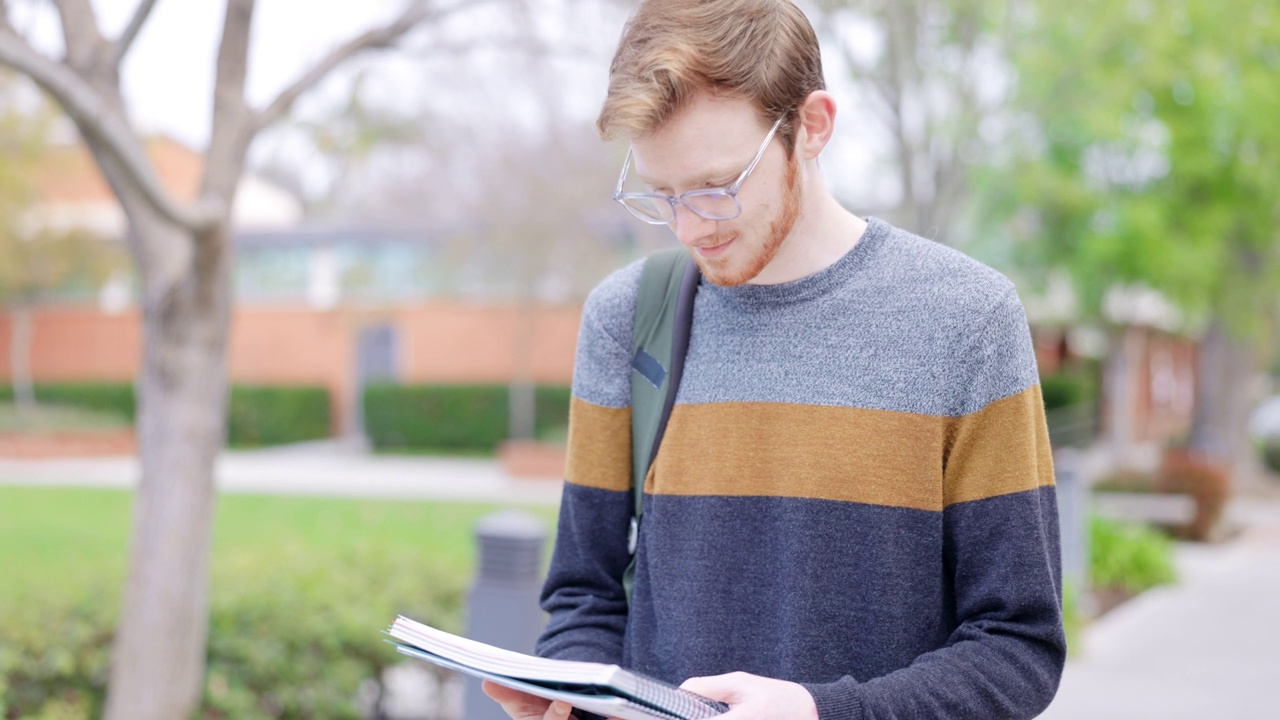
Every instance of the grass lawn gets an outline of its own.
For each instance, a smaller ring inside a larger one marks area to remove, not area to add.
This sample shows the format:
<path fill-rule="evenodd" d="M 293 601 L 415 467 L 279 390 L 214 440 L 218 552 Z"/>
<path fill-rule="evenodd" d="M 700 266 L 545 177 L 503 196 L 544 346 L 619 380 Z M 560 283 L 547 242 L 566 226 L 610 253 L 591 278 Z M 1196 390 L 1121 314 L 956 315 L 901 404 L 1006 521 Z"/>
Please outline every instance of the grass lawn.
<path fill-rule="evenodd" d="M 474 525 L 479 518 L 500 508 L 494 505 L 412 501 L 381 501 L 228 494 L 220 498 L 215 527 L 205 689 L 199 718 L 359 718 L 354 701 L 360 684 L 400 658 L 380 636 L 398 612 L 456 631 L 462 630 L 463 606 L 475 563 Z M 110 640 L 121 599 L 126 570 L 133 493 L 128 491 L 0 486 L 0 717 L 85 718 L 100 717 L 109 665 Z M 538 506 L 527 511 L 553 528 L 554 509 Z"/>
<path fill-rule="evenodd" d="M 273 579 L 308 571 L 317 576 L 312 582 L 323 583 L 326 573 L 376 566 L 384 573 L 435 577 L 463 588 L 469 583 L 475 562 L 473 528 L 479 518 L 500 508 L 492 505 L 413 501 L 383 501 L 247 495 L 220 496 L 216 519 L 212 575 L 214 598 L 271 583 Z M 0 486 L 0 617 L 39 607 L 45 603 L 91 598 L 118 607 L 126 570 L 133 493 L 113 490 L 12 487 Z M 530 507 L 529 512 L 554 528 L 554 510 Z"/>

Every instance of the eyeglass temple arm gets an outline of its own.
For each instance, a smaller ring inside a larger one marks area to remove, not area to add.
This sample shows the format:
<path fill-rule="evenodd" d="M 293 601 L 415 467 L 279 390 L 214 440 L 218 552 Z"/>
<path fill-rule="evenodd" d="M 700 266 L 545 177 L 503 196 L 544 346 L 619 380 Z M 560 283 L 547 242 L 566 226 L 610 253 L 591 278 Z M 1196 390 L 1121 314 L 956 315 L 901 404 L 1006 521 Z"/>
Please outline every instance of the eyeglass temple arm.
<path fill-rule="evenodd" d="M 625 157 L 622 172 L 621 172 L 615 189 L 614 198 L 619 199 L 622 194 L 624 184 L 629 168 L 633 150 L 630 146 Z"/>
<path fill-rule="evenodd" d="M 762 158 L 764 153 L 786 115 L 785 114 L 776 120 L 760 147 L 757 153 L 750 163 L 728 190 L 732 194 L 736 194 L 742 184 Z"/>

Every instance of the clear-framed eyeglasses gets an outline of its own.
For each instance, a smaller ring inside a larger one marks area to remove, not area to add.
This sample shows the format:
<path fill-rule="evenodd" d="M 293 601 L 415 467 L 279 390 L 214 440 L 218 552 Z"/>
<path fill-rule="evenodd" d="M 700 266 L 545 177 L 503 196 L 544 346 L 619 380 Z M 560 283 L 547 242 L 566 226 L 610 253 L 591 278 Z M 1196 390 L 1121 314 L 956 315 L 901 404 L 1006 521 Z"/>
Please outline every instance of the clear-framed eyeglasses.
<path fill-rule="evenodd" d="M 682 205 L 703 218 L 715 221 L 734 219 L 742 213 L 742 207 L 737 195 L 742 185 L 758 163 L 786 115 L 777 120 L 769 131 L 754 157 L 732 185 L 727 187 L 690 190 L 677 196 L 672 196 L 659 193 L 623 193 L 623 187 L 631 163 L 632 149 L 628 151 L 613 197 L 638 219 L 651 224 L 669 224 L 675 220 L 677 205 Z"/>

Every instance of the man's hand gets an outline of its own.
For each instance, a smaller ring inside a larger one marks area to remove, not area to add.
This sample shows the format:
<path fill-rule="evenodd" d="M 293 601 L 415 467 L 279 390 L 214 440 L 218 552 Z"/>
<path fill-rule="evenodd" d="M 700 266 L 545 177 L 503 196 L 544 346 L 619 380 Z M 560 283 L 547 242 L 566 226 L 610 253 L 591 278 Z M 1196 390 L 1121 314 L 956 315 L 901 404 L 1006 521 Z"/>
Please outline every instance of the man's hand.
<path fill-rule="evenodd" d="M 482 684 L 482 690 L 491 698 L 500 704 L 505 712 L 514 720 L 568 720 L 572 709 L 568 703 L 561 701 L 554 702 L 485 680 Z"/>
<path fill-rule="evenodd" d="M 812 695 L 800 684 L 738 672 L 723 675 L 691 678 L 683 683 L 681 687 L 711 699 L 726 702 L 731 706 L 729 711 L 718 717 L 727 720 L 818 720 L 818 714 Z"/>

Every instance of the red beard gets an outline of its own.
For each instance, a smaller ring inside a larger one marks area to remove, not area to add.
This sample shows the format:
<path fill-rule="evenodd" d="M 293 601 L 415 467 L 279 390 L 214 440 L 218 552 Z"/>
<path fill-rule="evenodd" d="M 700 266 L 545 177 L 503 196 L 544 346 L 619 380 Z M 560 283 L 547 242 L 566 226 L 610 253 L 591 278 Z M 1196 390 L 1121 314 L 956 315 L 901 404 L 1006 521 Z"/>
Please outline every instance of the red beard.
<path fill-rule="evenodd" d="M 794 156 L 788 160 L 782 199 L 782 205 L 778 216 L 770 225 L 767 235 L 758 247 L 734 247 L 724 257 L 708 258 L 700 256 L 696 251 L 691 254 L 706 279 L 719 286 L 732 287 L 744 284 L 758 276 L 774 259 L 794 227 L 800 213 L 801 197 L 799 185 L 799 162 Z M 714 246 L 731 241 L 741 241 L 741 233 L 733 232 L 715 235 L 708 239 L 707 246 Z"/>

